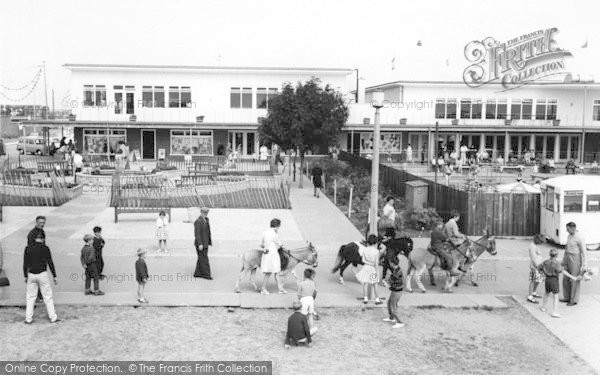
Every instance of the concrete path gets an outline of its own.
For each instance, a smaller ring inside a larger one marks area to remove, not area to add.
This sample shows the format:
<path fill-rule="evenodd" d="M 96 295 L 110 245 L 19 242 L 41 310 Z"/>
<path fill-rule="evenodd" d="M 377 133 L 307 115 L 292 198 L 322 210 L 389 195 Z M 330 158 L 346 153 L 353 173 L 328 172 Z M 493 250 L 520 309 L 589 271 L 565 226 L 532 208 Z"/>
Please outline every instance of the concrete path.
<path fill-rule="evenodd" d="M 523 296 L 519 296 L 513 297 L 525 308 L 543 325 L 595 369 L 600 374 L 600 337 L 598 334 L 600 331 L 600 295 L 583 295 L 576 306 L 570 307 L 563 303 L 560 303 L 559 312 L 563 318 L 552 318 L 550 315 L 552 305 L 550 300 L 548 306 L 548 312 L 541 312 L 539 309 L 540 304 L 534 304 L 527 302 Z M 560 356 L 561 352 L 556 354 Z"/>
<path fill-rule="evenodd" d="M 305 179 L 305 189 L 297 189 L 297 183 L 292 184 L 291 195 L 292 210 L 251 210 L 215 209 L 210 212 L 214 246 L 209 250 L 214 281 L 193 278 L 196 257 L 193 241 L 193 225 L 188 220 L 187 209 L 172 209 L 172 222 L 169 228 L 168 255 L 156 252 L 154 214 L 133 214 L 120 216 L 118 225 L 113 222 L 113 209 L 107 206 L 108 195 L 89 193 L 60 207 L 39 210 L 48 216 L 46 228 L 47 242 L 52 251 L 58 274 L 59 284 L 54 287 L 56 304 L 136 304 L 136 285 L 134 272 L 135 252 L 138 247 L 149 248 L 147 263 L 151 276 L 146 291 L 151 304 L 172 306 L 185 305 L 204 306 L 208 305 L 254 307 L 290 307 L 297 286 L 293 277 L 287 277 L 285 286 L 291 294 L 262 296 L 256 293 L 246 280 L 241 284 L 242 294 L 232 293 L 241 265 L 240 255 L 245 251 L 257 247 L 262 232 L 273 217 L 282 219 L 281 237 L 288 248 L 299 248 L 311 241 L 320 254 L 316 280 L 319 291 L 318 303 L 319 307 L 354 306 L 363 304 L 356 298 L 362 295 L 362 288 L 354 278 L 352 269 L 347 269 L 345 285 L 337 284 L 337 277 L 330 273 L 340 246 L 354 240 L 360 240 L 362 236 L 344 215 L 323 195 L 318 199 L 313 196 L 312 184 Z M 0 233 L 5 256 L 5 269 L 12 283 L 9 288 L 0 288 L 0 305 L 23 305 L 25 290 L 22 272 L 22 254 L 27 233 L 34 225 L 35 210 L 10 207 Z M 107 294 L 101 297 L 83 296 L 83 271 L 79 259 L 83 235 L 90 232 L 94 225 L 101 225 L 107 244 L 104 251 L 106 280 L 101 282 L 101 287 Z M 403 302 L 413 305 L 465 307 L 505 307 L 503 303 L 492 297 L 474 294 L 474 290 L 465 288 L 456 295 L 442 295 L 434 292 L 430 295 L 407 295 Z M 299 265 L 296 270 L 300 276 L 305 265 Z M 389 291 L 379 288 L 380 295 L 386 296 Z M 277 291 L 272 280 L 269 289 Z M 259 283 L 262 275 L 258 273 L 256 278 Z M 195 218 L 198 213 L 194 211 L 191 216 Z"/>

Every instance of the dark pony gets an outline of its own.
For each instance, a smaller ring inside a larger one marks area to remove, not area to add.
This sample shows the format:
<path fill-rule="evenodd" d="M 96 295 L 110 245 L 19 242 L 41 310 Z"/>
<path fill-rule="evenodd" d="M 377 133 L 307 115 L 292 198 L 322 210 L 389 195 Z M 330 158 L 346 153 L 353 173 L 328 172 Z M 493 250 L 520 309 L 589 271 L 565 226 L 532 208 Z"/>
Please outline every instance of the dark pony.
<path fill-rule="evenodd" d="M 383 244 L 386 248 L 386 252 L 382 256 L 380 263 L 383 268 L 383 280 L 388 270 L 392 270 L 391 263 L 397 262 L 397 257 L 401 254 L 408 257 L 413 248 L 413 242 L 411 238 L 407 236 L 395 238 L 395 231 L 393 229 L 386 231 L 386 237 L 378 237 L 378 245 Z M 332 269 L 332 273 L 336 273 L 339 269 L 340 273 L 339 283 L 344 284 L 343 273 L 347 267 L 351 264 L 355 267 L 359 265 L 363 265 L 362 259 L 359 253 L 359 247 L 357 242 L 352 242 L 340 247 L 334 268 Z M 366 243 L 360 242 L 364 245 Z M 388 234 L 390 238 L 388 240 Z"/>

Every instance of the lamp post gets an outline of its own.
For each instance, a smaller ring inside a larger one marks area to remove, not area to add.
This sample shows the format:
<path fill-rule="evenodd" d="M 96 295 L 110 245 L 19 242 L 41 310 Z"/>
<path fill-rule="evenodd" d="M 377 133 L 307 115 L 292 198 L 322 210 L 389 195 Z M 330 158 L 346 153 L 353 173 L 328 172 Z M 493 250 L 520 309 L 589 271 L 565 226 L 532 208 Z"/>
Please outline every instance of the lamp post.
<path fill-rule="evenodd" d="M 355 103 L 358 104 L 359 100 L 359 71 L 358 69 L 354 69 L 356 72 L 356 86 L 355 99 Z"/>
<path fill-rule="evenodd" d="M 372 159 L 371 182 L 370 214 L 369 233 L 377 235 L 378 197 L 379 167 L 379 154 L 380 132 L 380 108 L 383 107 L 384 95 L 384 91 L 374 91 L 372 97 L 371 104 L 375 109 L 374 129 L 373 140 L 373 155 Z"/>

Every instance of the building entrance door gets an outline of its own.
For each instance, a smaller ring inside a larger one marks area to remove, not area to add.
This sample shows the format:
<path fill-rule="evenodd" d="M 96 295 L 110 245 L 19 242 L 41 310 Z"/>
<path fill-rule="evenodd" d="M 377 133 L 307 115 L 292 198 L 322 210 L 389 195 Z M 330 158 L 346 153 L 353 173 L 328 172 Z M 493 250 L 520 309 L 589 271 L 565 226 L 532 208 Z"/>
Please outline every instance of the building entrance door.
<path fill-rule="evenodd" d="M 142 140 L 142 159 L 156 159 L 156 149 L 155 145 L 156 137 L 155 130 L 142 130 L 141 134 Z"/>

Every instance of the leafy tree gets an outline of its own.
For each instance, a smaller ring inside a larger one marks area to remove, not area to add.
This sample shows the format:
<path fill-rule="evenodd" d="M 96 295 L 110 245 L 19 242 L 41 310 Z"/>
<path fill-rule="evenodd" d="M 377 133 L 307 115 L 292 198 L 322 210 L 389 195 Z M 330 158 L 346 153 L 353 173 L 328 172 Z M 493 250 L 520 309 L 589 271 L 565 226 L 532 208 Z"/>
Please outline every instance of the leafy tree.
<path fill-rule="evenodd" d="M 304 155 L 307 150 L 319 148 L 321 152 L 328 147 L 336 144 L 343 126 L 347 120 L 349 112 L 342 95 L 328 85 L 322 88 L 320 79 L 314 77 L 303 84 L 299 81 L 295 88 L 289 82 L 284 84 L 280 93 L 269 99 L 267 116 L 261 120 L 258 130 L 261 140 L 266 143 L 276 143 L 284 150 L 297 150 L 300 156 L 300 167 L 302 172 L 304 165 Z M 302 179 L 300 179 L 298 187 L 302 188 Z"/>

